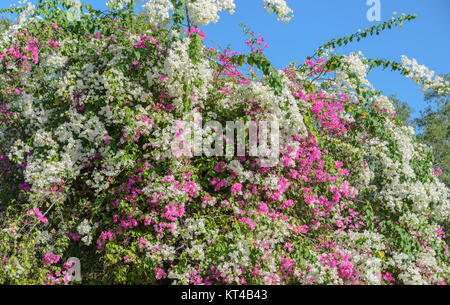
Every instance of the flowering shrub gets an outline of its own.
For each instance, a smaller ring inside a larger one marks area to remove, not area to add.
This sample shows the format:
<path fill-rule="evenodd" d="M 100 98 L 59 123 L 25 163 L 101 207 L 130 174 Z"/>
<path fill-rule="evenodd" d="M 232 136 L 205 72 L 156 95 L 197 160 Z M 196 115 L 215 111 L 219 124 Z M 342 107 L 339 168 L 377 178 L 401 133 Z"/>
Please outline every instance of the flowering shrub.
<path fill-rule="evenodd" d="M 20 13 L 16 23 L 3 33 L 0 42 L 0 206 L 2 229 L 0 236 L 0 283 L 58 284 L 71 282 L 70 256 L 80 258 L 82 283 L 269 284 L 446 284 L 450 278 L 448 249 L 443 231 L 437 224 L 449 218 L 448 189 L 438 180 L 439 170 L 431 168 L 431 149 L 417 142 L 412 128 L 398 123 L 391 101 L 374 89 L 367 79 L 369 70 L 382 64 L 407 75 L 423 87 L 449 92 L 450 85 L 414 60 L 402 58 L 402 64 L 366 58 L 361 54 L 338 55 L 329 48 L 335 43 L 366 37 L 366 31 L 328 43 L 300 65 L 292 64 L 279 71 L 264 57 L 265 40 L 244 27 L 250 52 L 245 54 L 208 47 L 199 26 L 218 21 L 220 11 L 234 12 L 234 0 L 151 0 L 143 5 L 143 13 L 133 14 L 134 0 L 109 0 L 107 13 L 98 11 L 75 0 L 49 0 L 2 11 Z M 278 121 L 280 128 L 279 160 L 269 168 L 255 156 L 194 156 L 183 149 L 190 125 L 197 126 L 200 118 L 219 121 Z M 263 6 L 284 22 L 293 17 L 284 0 L 263 0 Z M 390 26 L 415 17 L 404 16 L 385 23 Z"/>

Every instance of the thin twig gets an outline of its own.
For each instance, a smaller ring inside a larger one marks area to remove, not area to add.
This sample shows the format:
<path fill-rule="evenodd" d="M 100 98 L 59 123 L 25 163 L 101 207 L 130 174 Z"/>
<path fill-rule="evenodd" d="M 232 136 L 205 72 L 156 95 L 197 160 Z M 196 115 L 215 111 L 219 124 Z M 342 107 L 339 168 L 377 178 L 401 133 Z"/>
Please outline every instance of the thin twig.
<path fill-rule="evenodd" d="M 190 31 L 191 27 L 191 23 L 188 10 L 187 5 L 185 7 L 186 14 L 188 25 L 188 31 Z"/>

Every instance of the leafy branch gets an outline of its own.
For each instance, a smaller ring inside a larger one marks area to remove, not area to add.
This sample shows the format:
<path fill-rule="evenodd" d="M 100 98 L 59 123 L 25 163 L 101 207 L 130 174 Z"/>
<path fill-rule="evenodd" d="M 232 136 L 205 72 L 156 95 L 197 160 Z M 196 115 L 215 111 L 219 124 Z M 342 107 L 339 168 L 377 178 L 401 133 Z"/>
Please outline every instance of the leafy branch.
<path fill-rule="evenodd" d="M 334 49 L 338 46 L 347 45 L 355 40 L 358 42 L 362 39 L 368 37 L 368 35 L 373 36 L 374 34 L 379 35 L 383 31 L 387 29 L 391 29 L 393 26 L 397 26 L 401 27 L 403 25 L 403 21 L 409 21 L 413 20 L 417 18 L 416 14 L 410 14 L 396 18 L 393 17 L 391 20 L 373 26 L 357 32 L 348 36 L 345 36 L 340 38 L 336 38 L 324 44 L 317 49 L 316 49 L 314 53 L 321 57 L 325 50 L 330 48 Z"/>

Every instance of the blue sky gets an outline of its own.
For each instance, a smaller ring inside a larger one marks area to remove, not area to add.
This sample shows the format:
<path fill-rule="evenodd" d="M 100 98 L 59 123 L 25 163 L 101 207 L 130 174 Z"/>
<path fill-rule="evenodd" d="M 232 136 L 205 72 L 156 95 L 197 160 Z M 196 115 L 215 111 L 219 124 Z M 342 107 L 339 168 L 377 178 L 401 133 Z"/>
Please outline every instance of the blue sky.
<path fill-rule="evenodd" d="M 269 46 L 266 54 L 278 69 L 295 60 L 301 62 L 321 44 L 335 38 L 354 33 L 358 30 L 375 25 L 378 22 L 369 22 L 366 17 L 366 13 L 369 8 L 364 0 L 287 0 L 288 5 L 294 10 L 294 18 L 286 24 L 276 22 L 276 15 L 267 15 L 262 7 L 260 0 L 236 0 L 236 13 L 231 16 L 224 14 L 218 23 L 205 28 L 206 35 L 223 46 L 229 43 L 237 47 L 244 47 L 243 43 L 244 37 L 238 25 L 241 21 L 264 37 Z M 419 15 L 417 19 L 406 23 L 399 29 L 392 29 L 377 36 L 367 38 L 336 50 L 343 54 L 361 50 L 366 57 L 383 58 L 399 61 L 402 54 L 415 59 L 438 73 L 450 73 L 450 4 L 450 0 L 381 0 L 381 22 L 390 19 L 394 12 Z M 423 93 L 418 90 L 414 82 L 388 70 L 377 69 L 370 74 L 369 79 L 377 89 L 384 91 L 386 95 L 395 94 L 416 110 L 415 116 L 424 106 Z"/>
<path fill-rule="evenodd" d="M 301 62 L 321 44 L 335 38 L 347 35 L 376 24 L 367 20 L 366 13 L 369 8 L 365 0 L 285 0 L 294 11 L 294 18 L 287 24 L 276 22 L 276 15 L 268 15 L 262 7 L 262 0 L 235 0 L 236 12 L 230 16 L 227 12 L 222 14 L 218 23 L 203 27 L 208 39 L 207 43 L 219 45 L 223 48 L 230 44 L 234 50 L 246 51 L 245 38 L 238 23 L 244 23 L 257 33 L 261 34 L 269 45 L 266 55 L 278 69 L 295 60 Z M 450 0 L 381 0 L 381 22 L 392 18 L 394 10 L 398 14 L 418 14 L 418 19 L 405 23 L 402 29 L 394 29 L 338 49 L 339 53 L 346 54 L 353 51 L 362 51 L 367 57 L 382 58 L 399 61 L 401 55 L 406 55 L 410 58 L 416 58 L 420 64 L 424 64 L 438 73 L 450 73 L 450 61 L 448 57 L 450 48 Z M 413 81 L 405 78 L 394 72 L 379 69 L 372 72 L 369 78 L 377 90 L 383 90 L 386 95 L 395 94 L 416 110 L 415 117 L 424 108 L 423 93 L 419 91 Z M 98 9 L 106 9 L 105 0 L 85 0 L 84 2 Z M 14 0 L 2 0 L 0 7 L 8 7 Z"/>

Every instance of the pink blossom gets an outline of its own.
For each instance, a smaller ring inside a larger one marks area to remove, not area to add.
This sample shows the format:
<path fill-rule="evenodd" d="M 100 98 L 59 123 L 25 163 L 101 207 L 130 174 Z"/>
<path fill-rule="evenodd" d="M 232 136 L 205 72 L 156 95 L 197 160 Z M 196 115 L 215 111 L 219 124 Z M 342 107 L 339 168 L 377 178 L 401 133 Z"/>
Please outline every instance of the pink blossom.
<path fill-rule="evenodd" d="M 156 279 L 159 280 L 167 277 L 167 276 L 166 272 L 162 269 L 160 268 L 156 268 L 155 273 Z"/>
<path fill-rule="evenodd" d="M 42 261 L 45 264 L 52 264 L 57 263 L 60 259 L 60 257 L 59 256 L 52 253 L 46 253 Z"/>
<path fill-rule="evenodd" d="M 240 183 L 236 183 L 232 185 L 231 190 L 232 193 L 240 193 L 242 189 L 242 185 Z"/>

